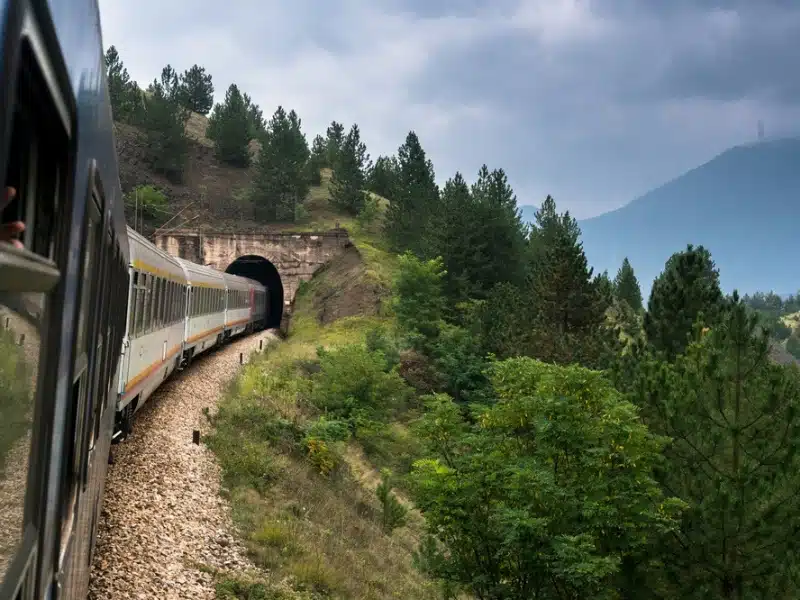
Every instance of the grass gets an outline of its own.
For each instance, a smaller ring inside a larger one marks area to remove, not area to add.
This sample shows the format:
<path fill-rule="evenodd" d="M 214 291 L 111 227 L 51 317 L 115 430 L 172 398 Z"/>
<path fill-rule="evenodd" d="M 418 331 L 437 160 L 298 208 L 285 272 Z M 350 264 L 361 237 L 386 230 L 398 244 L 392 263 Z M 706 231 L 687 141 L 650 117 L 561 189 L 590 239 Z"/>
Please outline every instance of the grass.
<path fill-rule="evenodd" d="M 333 347 L 364 341 L 367 331 L 377 326 L 393 329 L 392 315 L 346 317 L 321 326 L 311 298 L 318 287 L 333 285 L 324 272 L 299 290 L 288 340 L 270 348 L 247 364 L 227 392 L 213 420 L 215 427 L 207 442 L 222 463 L 224 494 L 230 499 L 234 521 L 260 573 L 240 577 L 217 573 L 217 599 L 270 599 L 319 598 L 377 599 L 435 599 L 438 587 L 413 568 L 412 557 L 420 541 L 422 517 L 412 510 L 406 526 L 384 534 L 375 488 L 380 481 L 379 467 L 388 466 L 401 472 L 410 468 L 414 446 L 404 422 L 390 423 L 359 435 L 357 440 L 322 442 L 311 453 L 307 433 L 320 414 L 309 401 L 311 386 L 309 374 L 315 370 L 318 346 Z M 363 276 L 389 286 L 397 264 L 380 239 L 378 226 L 362 229 L 355 221 L 338 215 L 327 206 L 327 184 L 330 175 L 323 173 L 323 186 L 312 190 L 308 205 L 308 224 L 347 226 L 364 262 Z M 401 421 L 414 417 L 409 412 Z"/>

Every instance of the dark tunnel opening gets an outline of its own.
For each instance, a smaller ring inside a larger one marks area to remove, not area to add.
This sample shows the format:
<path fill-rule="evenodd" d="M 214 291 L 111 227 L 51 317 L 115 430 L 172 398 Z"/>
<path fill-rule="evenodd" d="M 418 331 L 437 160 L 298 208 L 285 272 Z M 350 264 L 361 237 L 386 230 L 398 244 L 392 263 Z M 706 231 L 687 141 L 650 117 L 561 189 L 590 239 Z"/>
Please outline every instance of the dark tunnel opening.
<path fill-rule="evenodd" d="M 261 256 L 247 255 L 238 258 L 226 268 L 226 272 L 231 274 L 249 278 L 259 282 L 268 288 L 269 302 L 269 308 L 266 324 L 267 328 L 279 328 L 281 323 L 284 304 L 284 291 L 280 276 L 275 266 L 269 261 Z"/>

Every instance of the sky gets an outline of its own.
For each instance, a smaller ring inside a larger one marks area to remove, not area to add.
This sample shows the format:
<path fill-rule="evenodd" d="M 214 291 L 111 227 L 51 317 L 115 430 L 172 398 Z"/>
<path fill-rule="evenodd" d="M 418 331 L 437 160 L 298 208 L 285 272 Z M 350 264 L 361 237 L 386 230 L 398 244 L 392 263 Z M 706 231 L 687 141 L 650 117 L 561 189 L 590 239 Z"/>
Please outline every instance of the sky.
<path fill-rule="evenodd" d="M 268 117 L 280 105 L 297 110 L 309 141 L 332 121 L 358 125 L 372 157 L 394 153 L 410 129 L 416 131 L 441 183 L 460 170 L 471 181 L 482 164 L 506 170 L 520 205 L 539 204 L 548 194 L 580 220 L 619 207 L 733 146 L 756 141 L 758 121 L 762 119 L 767 137 L 800 136 L 800 4 L 794 0 L 349 0 L 135 0 L 100 0 L 104 46 L 115 45 L 131 76 L 145 87 L 169 62 L 179 73 L 197 63 L 211 73 L 218 102 L 231 82 L 250 95 Z"/>

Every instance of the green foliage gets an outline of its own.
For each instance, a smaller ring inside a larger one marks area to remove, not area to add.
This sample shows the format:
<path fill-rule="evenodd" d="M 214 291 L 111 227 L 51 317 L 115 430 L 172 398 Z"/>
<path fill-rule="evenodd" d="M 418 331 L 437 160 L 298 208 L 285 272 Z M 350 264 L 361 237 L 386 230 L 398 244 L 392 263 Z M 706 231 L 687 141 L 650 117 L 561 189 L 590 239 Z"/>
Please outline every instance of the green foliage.
<path fill-rule="evenodd" d="M 664 498 L 650 473 L 658 462 L 665 440 L 651 435 L 639 420 L 635 407 L 623 399 L 600 374 L 577 367 L 547 365 L 527 358 L 507 360 L 492 367 L 492 378 L 499 401 L 495 406 L 480 412 L 477 425 L 469 426 L 447 396 L 435 396 L 416 430 L 437 456 L 417 462 L 412 478 L 416 503 L 425 515 L 428 529 L 445 547 L 428 542 L 420 554 L 426 569 L 437 577 L 466 586 L 476 598 L 528 599 L 533 598 L 615 598 L 624 585 L 622 564 L 645 554 L 652 544 L 676 528 L 680 501 Z M 646 571 L 649 565 L 643 560 L 637 570 Z"/>
<path fill-rule="evenodd" d="M 188 140 L 185 132 L 185 128 L 189 113 L 176 99 L 178 87 L 177 76 L 172 68 L 168 65 L 163 69 L 161 80 L 154 80 L 143 99 L 143 110 L 140 123 L 145 132 L 147 140 L 147 151 L 151 166 L 155 171 L 163 174 L 173 182 L 181 182 L 188 152 Z"/>
<path fill-rule="evenodd" d="M 308 171 L 309 181 L 311 185 L 317 186 L 321 185 L 321 169 L 328 166 L 327 148 L 325 139 L 320 135 L 316 135 L 312 143 L 310 151 L 310 155 L 308 163 Z"/>
<path fill-rule="evenodd" d="M 213 106 L 213 98 L 214 88 L 211 75 L 205 72 L 205 68 L 195 64 L 181 75 L 179 79 L 179 98 L 182 105 L 187 109 L 193 112 L 206 116 Z"/>
<path fill-rule="evenodd" d="M 415 132 L 410 131 L 405 142 L 398 150 L 398 173 L 397 182 L 386 214 L 385 231 L 391 249 L 400 252 L 408 250 L 421 254 L 424 248 L 423 233 L 439 197 L 432 162 L 427 158 Z"/>
<path fill-rule="evenodd" d="M 426 254 L 430 257 L 441 256 L 445 267 L 444 291 L 451 307 L 468 300 L 486 298 L 493 286 L 502 282 L 522 283 L 524 272 L 525 229 L 520 220 L 515 197 L 502 170 L 489 171 L 485 164 L 479 173 L 477 182 L 470 189 L 459 172 L 446 183 L 442 191 L 440 201 L 435 205 L 426 228 L 424 242 Z"/>
<path fill-rule="evenodd" d="M 371 352 L 360 344 L 351 344 L 328 350 L 319 347 L 318 352 L 320 370 L 312 376 L 313 386 L 310 397 L 312 404 L 334 418 L 347 420 L 354 429 L 362 419 L 381 418 L 403 405 L 408 397 L 408 388 L 396 372 L 389 369 L 385 358 L 381 352 Z"/>
<path fill-rule="evenodd" d="M 240 167 L 248 167 L 250 163 L 249 143 L 251 139 L 252 128 L 251 117 L 243 96 L 236 84 L 231 84 L 226 93 L 224 102 L 215 106 L 208 125 L 207 136 L 214 141 L 216 154 L 219 159 L 232 165 Z"/>
<path fill-rule="evenodd" d="M 339 161 L 339 155 L 344 139 L 344 126 L 340 123 L 334 120 L 326 131 L 326 141 L 325 145 L 326 149 L 326 162 L 327 166 L 332 167 Z"/>
<path fill-rule="evenodd" d="M 362 211 L 365 205 L 367 195 L 364 189 L 369 160 L 369 156 L 366 151 L 366 145 L 361 141 L 359 128 L 354 124 L 342 141 L 341 145 L 336 154 L 336 162 L 332 164 L 333 171 L 330 190 L 330 203 L 347 214 L 356 215 Z"/>
<path fill-rule="evenodd" d="M 377 326 L 368 330 L 365 337 L 365 345 L 367 350 L 372 353 L 380 352 L 387 362 L 387 368 L 391 369 L 398 365 L 400 361 L 400 354 L 397 345 L 393 339 L 391 339 L 385 327 L 381 326 Z"/>
<path fill-rule="evenodd" d="M 654 350 L 663 354 L 668 360 L 672 360 L 684 351 L 689 343 L 695 323 L 700 317 L 704 325 L 712 325 L 715 321 L 723 298 L 719 283 L 719 275 L 709 251 L 701 246 L 695 247 L 688 245 L 685 251 L 673 254 L 667 262 L 664 271 L 655 279 L 650 296 L 644 322 L 644 328 L 648 342 Z"/>
<path fill-rule="evenodd" d="M 385 198 L 393 198 L 396 187 L 398 182 L 400 166 L 395 156 L 379 156 L 376 160 L 374 166 L 370 169 L 367 181 L 367 186 L 369 190 Z"/>
<path fill-rule="evenodd" d="M 795 359 L 800 360 L 800 333 L 796 330 L 791 334 L 786 341 L 786 349 Z"/>
<path fill-rule="evenodd" d="M 159 189 L 151 185 L 139 185 L 132 190 L 125 196 L 126 204 L 130 209 L 138 210 L 141 215 L 148 220 L 153 221 L 158 220 L 163 221 L 167 213 L 168 201 L 166 195 Z"/>
<path fill-rule="evenodd" d="M 382 514 L 381 520 L 384 533 L 391 534 L 393 530 L 406 524 L 407 508 L 403 506 L 392 492 L 391 480 L 391 472 L 386 468 L 381 471 L 381 482 L 376 489 L 376 496 L 381 504 Z"/>
<path fill-rule="evenodd" d="M 644 417 L 655 432 L 671 436 L 675 442 L 664 452 L 668 463 L 658 476 L 665 486 L 690 504 L 677 536 L 664 545 L 664 567 L 672 586 L 668 598 L 794 598 L 800 582 L 796 559 L 800 529 L 800 417 L 800 375 L 796 368 L 776 365 L 769 360 L 768 338 L 758 325 L 758 317 L 748 313 L 736 294 L 718 309 L 718 319 L 710 328 L 704 328 L 702 319 L 696 323 L 694 340 L 672 364 L 662 361 L 655 355 L 642 355 L 629 387 L 631 397 L 642 407 Z"/>
<path fill-rule="evenodd" d="M 412 346 L 420 351 L 430 349 L 431 343 L 438 335 L 441 326 L 444 307 L 442 292 L 442 280 L 445 274 L 441 259 L 421 260 L 410 252 L 406 252 L 399 258 L 399 266 L 394 283 L 394 291 L 393 306 L 399 328 L 406 333 Z"/>
<path fill-rule="evenodd" d="M 576 221 L 567 212 L 561 215 L 557 214 L 554 200 L 549 196 L 536 215 L 536 222 L 531 233 L 530 295 L 536 304 L 530 354 L 544 361 L 568 364 L 575 362 L 592 367 L 605 367 L 619 349 L 613 331 L 608 329 L 605 314 L 610 302 L 602 279 L 594 279 L 579 239 L 580 231 Z"/>
<path fill-rule="evenodd" d="M 635 311 L 640 311 L 643 307 L 643 300 L 640 286 L 633 269 L 627 257 L 625 257 L 621 266 L 614 280 L 614 293 L 617 299 L 625 302 Z"/>
<path fill-rule="evenodd" d="M 135 81 L 131 80 L 127 70 L 124 66 L 116 48 L 112 45 L 107 50 L 105 56 L 107 86 L 114 120 L 124 122 L 134 122 L 140 116 L 143 100 L 141 91 Z"/>
<path fill-rule="evenodd" d="M 287 114 L 283 107 L 278 107 L 268 124 L 266 132 L 263 137 L 262 148 L 257 161 L 251 196 L 257 218 L 262 221 L 295 221 L 297 208 L 304 200 L 308 192 L 307 162 L 309 157 L 309 151 L 305 136 L 302 132 L 300 119 L 293 110 Z"/>

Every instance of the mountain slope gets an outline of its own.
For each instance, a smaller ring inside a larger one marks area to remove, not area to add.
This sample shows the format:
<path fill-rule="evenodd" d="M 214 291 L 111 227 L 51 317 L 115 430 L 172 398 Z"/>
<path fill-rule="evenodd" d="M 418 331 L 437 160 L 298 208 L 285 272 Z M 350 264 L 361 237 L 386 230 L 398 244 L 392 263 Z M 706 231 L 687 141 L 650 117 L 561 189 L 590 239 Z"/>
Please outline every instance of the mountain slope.
<path fill-rule="evenodd" d="M 727 292 L 737 289 L 742 293 L 760 290 L 784 293 L 798 289 L 800 282 L 793 260 L 800 252 L 800 237 L 796 234 L 800 221 L 800 137 L 735 147 L 619 209 L 579 223 L 587 256 L 597 272 L 607 269 L 613 277 L 625 256 L 629 257 L 646 295 L 671 254 L 684 248 L 689 243 L 705 246 L 710 250 L 720 271 L 723 289 Z"/>

